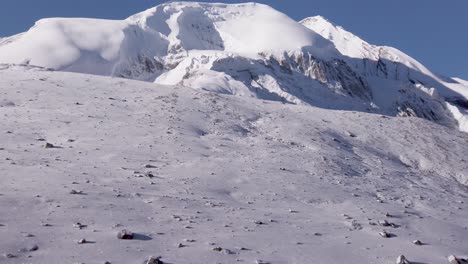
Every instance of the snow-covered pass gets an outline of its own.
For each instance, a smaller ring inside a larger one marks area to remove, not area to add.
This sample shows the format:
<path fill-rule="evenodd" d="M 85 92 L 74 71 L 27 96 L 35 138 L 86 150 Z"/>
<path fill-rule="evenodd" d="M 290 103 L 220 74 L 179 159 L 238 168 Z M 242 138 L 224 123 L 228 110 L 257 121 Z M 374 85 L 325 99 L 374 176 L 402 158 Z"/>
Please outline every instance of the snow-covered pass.
<path fill-rule="evenodd" d="M 435 74 L 415 60 L 395 48 L 372 45 L 321 17 L 313 17 L 297 22 L 268 6 L 254 3 L 230 5 L 171 1 L 120 21 L 73 18 L 40 19 L 30 31 L 0 40 L 0 263 L 314 263 L 463 263 L 468 247 L 468 133 L 468 81 Z"/>

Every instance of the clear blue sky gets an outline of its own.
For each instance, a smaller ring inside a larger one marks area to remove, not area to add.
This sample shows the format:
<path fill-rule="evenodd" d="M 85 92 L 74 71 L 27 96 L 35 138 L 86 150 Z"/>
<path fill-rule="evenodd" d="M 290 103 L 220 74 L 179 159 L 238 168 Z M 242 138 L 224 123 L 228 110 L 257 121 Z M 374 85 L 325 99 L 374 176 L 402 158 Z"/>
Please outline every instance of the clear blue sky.
<path fill-rule="evenodd" d="M 436 72 L 449 76 L 457 76 L 468 80 L 468 0 L 315 0 L 257 0 L 260 2 L 268 4 L 297 20 L 314 15 L 321 15 L 374 44 L 393 46 L 409 54 Z M 0 36 L 4 37 L 24 31 L 31 27 L 36 20 L 46 17 L 87 17 L 117 19 L 121 19 L 166 1 L 150 0 L 0 0 Z M 234 3 L 243 1 L 220 0 L 204 2 L 219 2 Z"/>

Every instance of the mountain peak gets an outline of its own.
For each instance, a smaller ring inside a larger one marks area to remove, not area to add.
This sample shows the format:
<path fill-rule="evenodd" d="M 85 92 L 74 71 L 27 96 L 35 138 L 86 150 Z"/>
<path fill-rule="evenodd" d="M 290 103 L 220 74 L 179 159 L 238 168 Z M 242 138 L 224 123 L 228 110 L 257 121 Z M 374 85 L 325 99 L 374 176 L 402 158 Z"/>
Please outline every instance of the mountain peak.
<path fill-rule="evenodd" d="M 172 85 L 182 85 L 198 89 L 296 103 L 303 103 L 326 108 L 378 112 L 392 115 L 403 114 L 421 117 L 454 126 L 456 122 L 448 111 L 440 106 L 443 102 L 430 91 L 434 87 L 443 97 L 460 98 L 463 89 L 456 83 L 447 84 L 415 60 L 396 49 L 372 45 L 321 16 L 307 18 L 299 23 L 286 15 L 266 5 L 254 3 L 236 4 L 221 4 L 190 2 L 168 2 L 134 15 L 124 20 L 111 20 L 76 18 L 52 18 L 40 20 L 27 32 L 0 40 L 0 63 L 29 64 L 58 70 L 121 77 Z M 402 90 L 413 97 L 399 95 Z M 429 101 L 434 103 L 420 103 Z"/>

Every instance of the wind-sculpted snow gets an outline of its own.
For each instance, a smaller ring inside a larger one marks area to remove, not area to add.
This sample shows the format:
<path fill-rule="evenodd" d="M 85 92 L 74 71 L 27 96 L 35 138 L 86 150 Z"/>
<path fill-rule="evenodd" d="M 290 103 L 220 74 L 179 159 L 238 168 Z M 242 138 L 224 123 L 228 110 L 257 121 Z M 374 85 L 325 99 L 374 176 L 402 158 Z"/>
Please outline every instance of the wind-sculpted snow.
<path fill-rule="evenodd" d="M 468 132 L 467 122 L 468 88 L 465 82 L 438 76 L 409 56 L 393 48 L 372 45 L 321 17 L 308 18 L 299 23 L 266 5 L 251 3 L 230 5 L 188 2 L 170 2 L 145 11 L 121 21 L 86 19 L 53 18 L 40 20 L 27 32 L 0 40 L 0 62 L 36 65 L 58 70 L 120 77 L 155 82 L 160 84 L 183 85 L 197 89 L 299 104 L 307 104 L 332 109 L 363 111 L 395 116 L 400 115 L 420 117 Z M 433 89 L 437 95 L 427 96 L 427 91 Z M 407 98 L 406 91 L 410 94 L 411 98 Z"/>

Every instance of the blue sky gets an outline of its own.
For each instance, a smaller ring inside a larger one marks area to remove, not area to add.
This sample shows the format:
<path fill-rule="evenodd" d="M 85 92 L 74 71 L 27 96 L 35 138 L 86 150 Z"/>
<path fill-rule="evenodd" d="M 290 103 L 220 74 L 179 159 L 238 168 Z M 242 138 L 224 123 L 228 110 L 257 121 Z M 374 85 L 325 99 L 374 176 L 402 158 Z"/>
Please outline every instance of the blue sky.
<path fill-rule="evenodd" d="M 319 14 L 374 44 L 393 46 L 409 54 L 436 72 L 449 76 L 457 76 L 468 80 L 468 0 L 450 0 L 446 1 L 436 0 L 286 0 L 257 0 L 260 2 L 268 4 L 297 20 Z M 98 18 L 121 19 L 143 10 L 164 2 L 155 0 L 6 0 L 0 0 L 0 36 L 4 37 L 27 30 L 36 20 L 46 17 L 93 17 Z M 234 3 L 243 1 L 220 0 L 204 2 L 219 2 Z"/>

